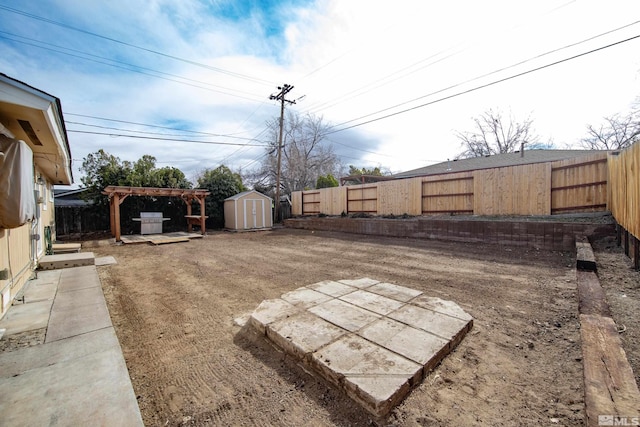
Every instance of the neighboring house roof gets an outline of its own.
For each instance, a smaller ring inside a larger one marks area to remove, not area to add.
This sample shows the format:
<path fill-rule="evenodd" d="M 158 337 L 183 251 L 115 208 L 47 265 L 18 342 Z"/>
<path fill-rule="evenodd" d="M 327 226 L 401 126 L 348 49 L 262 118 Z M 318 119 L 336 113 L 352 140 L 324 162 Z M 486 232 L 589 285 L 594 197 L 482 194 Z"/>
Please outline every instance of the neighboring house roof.
<path fill-rule="evenodd" d="M 225 199 L 225 201 L 228 200 L 238 200 L 242 198 L 247 195 L 254 193 L 254 194 L 259 196 L 260 197 L 266 198 L 270 200 L 274 200 L 268 196 L 264 194 L 254 190 L 251 190 L 249 191 L 242 192 L 230 197 Z"/>
<path fill-rule="evenodd" d="M 600 152 L 596 150 L 525 150 L 523 154 L 518 151 L 511 153 L 507 153 L 488 156 L 448 161 L 400 173 L 393 175 L 394 178 L 403 178 L 461 172 L 483 169 L 495 168 L 529 164 L 550 162 L 584 156 Z"/>
<path fill-rule="evenodd" d="M 69 184 L 73 183 L 71 153 L 60 101 L 58 98 L 4 74 L 0 72 L 0 121 L 4 127 L 3 133 L 10 133 L 12 138 L 25 141 L 33 151 L 35 163 L 49 180 L 55 184 Z"/>
<path fill-rule="evenodd" d="M 82 199 L 81 194 L 87 191 L 87 188 L 69 189 L 54 188 L 55 207 L 84 207 L 93 205 L 93 201 L 87 200 Z"/>

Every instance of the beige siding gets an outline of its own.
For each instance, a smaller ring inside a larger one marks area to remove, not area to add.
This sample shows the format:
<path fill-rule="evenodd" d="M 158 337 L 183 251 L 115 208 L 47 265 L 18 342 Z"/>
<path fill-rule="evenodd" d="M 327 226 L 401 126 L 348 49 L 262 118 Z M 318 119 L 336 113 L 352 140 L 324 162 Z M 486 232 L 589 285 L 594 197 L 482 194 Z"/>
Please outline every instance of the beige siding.
<path fill-rule="evenodd" d="M 237 227 L 236 211 L 235 206 L 235 200 L 226 200 L 224 203 L 224 210 L 225 228 L 230 229 L 236 229 Z"/>
<path fill-rule="evenodd" d="M 7 280 L 0 280 L 0 292 L 2 295 L 0 305 L 0 315 L 3 315 L 13 299 L 31 276 L 32 272 L 31 249 L 31 222 L 20 227 L 12 229 L 0 229 L 0 271 L 6 269 L 9 279 Z"/>

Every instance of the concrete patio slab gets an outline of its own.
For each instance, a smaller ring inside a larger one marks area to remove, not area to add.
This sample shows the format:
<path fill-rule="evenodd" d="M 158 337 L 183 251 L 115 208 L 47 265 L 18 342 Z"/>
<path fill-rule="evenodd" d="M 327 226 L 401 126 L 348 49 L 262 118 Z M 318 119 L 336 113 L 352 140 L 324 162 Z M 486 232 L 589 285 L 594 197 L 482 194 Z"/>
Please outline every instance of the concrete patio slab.
<path fill-rule="evenodd" d="M 347 294 L 356 290 L 357 288 L 342 283 L 326 280 L 328 281 L 323 281 L 307 286 L 307 288 L 312 289 L 317 291 L 334 297 L 338 297 Z"/>
<path fill-rule="evenodd" d="M 352 332 L 357 330 L 374 321 L 380 318 L 380 315 L 340 300 L 334 299 L 317 306 L 311 307 L 309 311 L 321 318 L 342 328 Z"/>
<path fill-rule="evenodd" d="M 406 302 L 422 294 L 423 292 L 412 289 L 388 283 L 379 283 L 370 287 L 368 291 L 394 299 L 398 301 Z"/>
<path fill-rule="evenodd" d="M 12 305 L 7 313 L 0 321 L 0 328 L 5 329 L 5 335 L 7 336 L 32 330 L 43 328 L 47 326 L 53 301 L 51 300 L 46 300 L 29 303 Z"/>
<path fill-rule="evenodd" d="M 282 318 L 288 317 L 297 313 L 301 310 L 286 301 L 279 299 L 274 300 L 264 300 L 252 314 L 249 320 L 250 324 L 264 334 L 266 333 L 266 326 Z"/>
<path fill-rule="evenodd" d="M 54 307 L 51 313 L 45 341 L 47 343 L 71 337 L 92 331 L 104 328 L 113 327 L 106 304 L 103 302 L 98 303 L 74 307 L 70 309 L 58 310 Z"/>
<path fill-rule="evenodd" d="M 340 280 L 339 282 L 344 284 L 362 289 L 369 287 L 378 283 L 380 282 L 378 281 L 373 279 L 367 278 L 363 278 L 359 279 L 350 279 Z"/>
<path fill-rule="evenodd" d="M 299 307 L 306 308 L 325 302 L 333 298 L 329 296 L 311 289 L 304 288 L 300 288 L 285 294 L 280 297 L 291 304 Z"/>
<path fill-rule="evenodd" d="M 39 264 L 39 268 L 42 270 L 50 270 L 75 267 L 91 265 L 94 265 L 94 254 L 91 252 L 86 252 L 82 253 L 76 253 L 52 255 L 46 255 L 41 258 Z"/>
<path fill-rule="evenodd" d="M 3 392 L 0 398 L 0 414 L 5 425 L 101 425 L 142 426 L 142 421 L 118 342 L 113 329 L 105 329 L 73 338 L 68 341 L 25 348 L 0 355 L 0 388 Z"/>
<path fill-rule="evenodd" d="M 326 380 L 343 391 L 376 417 L 383 417 L 409 393 L 461 340 L 473 324 L 473 319 L 455 303 L 423 295 L 421 291 L 368 278 L 318 282 L 285 294 L 279 299 L 263 301 L 250 317 L 248 323 L 288 354 L 294 357 Z"/>
<path fill-rule="evenodd" d="M 42 301 L 12 306 L 0 323 L 18 319 L 24 322 L 23 331 L 47 327 L 46 343 L 0 353 L 0 418 L 4 424 L 15 426 L 50 425 L 95 425 L 142 426 L 143 423 L 119 343 L 111 323 L 95 266 L 38 272 L 38 278 L 26 283 L 24 293 L 27 301 L 35 295 L 51 295 L 51 284 L 56 287 L 53 298 Z"/>
<path fill-rule="evenodd" d="M 359 290 L 343 296 L 340 299 L 347 302 L 378 314 L 385 315 L 401 307 L 403 303 L 386 297 L 362 290 Z"/>
<path fill-rule="evenodd" d="M 97 266 L 101 266 L 112 265 L 117 264 L 117 263 L 116 259 L 112 256 L 106 256 L 104 257 L 100 257 L 95 259 L 95 265 Z"/>

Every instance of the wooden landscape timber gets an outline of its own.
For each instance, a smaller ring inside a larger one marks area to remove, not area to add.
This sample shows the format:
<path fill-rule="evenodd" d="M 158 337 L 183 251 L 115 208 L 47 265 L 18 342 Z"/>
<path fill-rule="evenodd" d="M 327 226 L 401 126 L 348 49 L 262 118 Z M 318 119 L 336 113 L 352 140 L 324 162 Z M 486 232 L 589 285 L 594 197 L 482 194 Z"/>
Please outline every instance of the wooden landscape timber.
<path fill-rule="evenodd" d="M 640 413 L 640 392 L 636 383 L 633 371 L 622 346 L 617 327 L 613 319 L 605 294 L 595 273 L 596 268 L 592 248 L 586 239 L 578 238 L 576 242 L 577 257 L 586 256 L 593 265 L 593 269 L 587 272 L 577 268 L 577 282 L 579 306 L 580 329 L 582 345 L 584 372 L 586 426 L 603 426 L 601 417 L 637 417 Z"/>
<path fill-rule="evenodd" d="M 576 269 L 584 271 L 597 271 L 595 256 L 587 238 L 584 236 L 580 236 L 576 238 L 576 249 L 577 253 L 576 260 Z"/>

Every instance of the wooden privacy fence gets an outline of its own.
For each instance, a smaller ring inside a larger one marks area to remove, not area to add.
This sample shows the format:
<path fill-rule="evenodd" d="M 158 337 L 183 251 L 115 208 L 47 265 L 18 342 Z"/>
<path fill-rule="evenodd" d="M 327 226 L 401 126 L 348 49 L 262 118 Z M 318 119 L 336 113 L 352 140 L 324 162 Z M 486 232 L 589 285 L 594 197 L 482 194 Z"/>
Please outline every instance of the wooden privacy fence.
<path fill-rule="evenodd" d="M 566 213 L 602 211 L 607 210 L 607 189 L 608 173 L 606 152 L 600 152 L 567 160 L 470 171 L 386 181 L 376 183 L 298 192 L 292 194 L 292 215 L 333 215 L 363 213 L 375 215 L 415 215 L 453 214 L 498 215 L 545 215 Z"/>
<path fill-rule="evenodd" d="M 622 152 L 612 153 L 608 156 L 610 190 L 608 204 L 613 216 L 624 232 L 624 238 L 625 253 L 633 258 L 635 268 L 640 268 L 640 175 L 640 142 L 636 142 Z M 630 253 L 630 246 L 633 246 L 633 254 Z"/>

